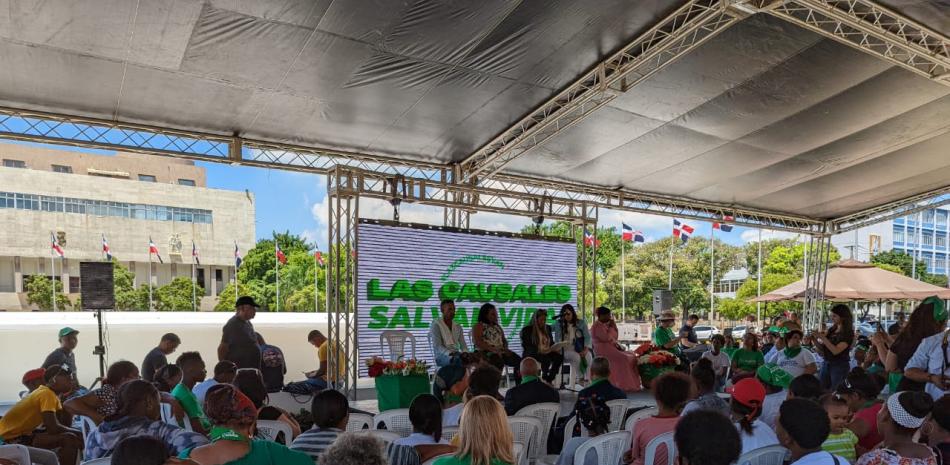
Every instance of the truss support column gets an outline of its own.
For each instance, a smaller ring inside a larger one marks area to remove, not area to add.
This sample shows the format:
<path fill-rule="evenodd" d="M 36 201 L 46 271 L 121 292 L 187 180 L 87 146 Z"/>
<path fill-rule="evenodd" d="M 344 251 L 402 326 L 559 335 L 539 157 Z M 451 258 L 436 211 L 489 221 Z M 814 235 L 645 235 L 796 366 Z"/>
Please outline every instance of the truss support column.
<path fill-rule="evenodd" d="M 444 225 L 461 229 L 466 229 L 470 228 L 470 221 L 471 211 L 457 207 L 449 207 L 447 206 L 443 208 L 444 212 Z M 467 194 L 460 192 L 450 192 L 446 190 L 443 197 L 446 203 L 457 205 L 465 205 L 472 201 L 472 194 Z M 460 175 L 461 169 L 457 164 L 448 169 L 444 169 L 442 173 L 442 178 L 443 182 L 451 184 L 459 184 L 461 179 Z"/>
<path fill-rule="evenodd" d="M 589 217 L 591 207 L 583 204 L 581 218 L 574 225 L 572 231 L 574 239 L 581 238 L 578 259 L 580 270 L 577 305 L 579 313 L 591 322 L 597 305 L 596 298 L 597 281 L 596 264 L 596 249 L 597 209 L 593 206 L 593 218 Z M 588 228 L 594 228 L 591 232 L 593 240 L 588 242 L 587 236 Z"/>
<path fill-rule="evenodd" d="M 347 367 L 344 373 L 336 382 L 332 383 L 334 388 L 345 394 L 351 400 L 357 400 L 357 383 L 359 366 L 358 349 L 356 300 L 357 290 L 357 274 L 356 259 L 358 251 L 359 191 L 354 174 L 343 167 L 337 167 L 329 172 L 327 180 L 328 192 L 328 242 L 329 266 L 327 275 L 328 305 L 328 337 L 331 342 L 339 345 L 340 351 L 328 350 L 328 379 L 332 379 L 341 365 Z"/>
<path fill-rule="evenodd" d="M 831 234 L 827 232 L 827 225 L 822 227 L 821 233 L 810 236 L 806 249 L 806 255 L 809 259 L 805 262 L 805 287 L 804 318 L 805 328 L 808 330 L 823 329 L 824 311 L 823 302 L 827 279 L 828 263 L 830 259 L 831 243 Z"/>

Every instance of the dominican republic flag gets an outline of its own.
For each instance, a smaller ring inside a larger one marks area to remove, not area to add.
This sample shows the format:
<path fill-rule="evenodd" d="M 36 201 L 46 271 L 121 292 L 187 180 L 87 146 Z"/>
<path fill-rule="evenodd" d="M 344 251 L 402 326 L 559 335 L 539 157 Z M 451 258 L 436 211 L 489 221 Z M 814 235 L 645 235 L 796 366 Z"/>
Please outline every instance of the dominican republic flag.
<path fill-rule="evenodd" d="M 112 261 L 113 256 L 112 258 L 111 250 L 106 239 L 106 238 L 103 233 L 102 238 L 102 251 L 106 257 L 108 261 Z"/>
<path fill-rule="evenodd" d="M 723 223 L 717 222 L 713 222 L 713 229 L 719 229 L 724 232 L 731 232 L 734 226 L 724 223 L 734 221 L 734 217 L 730 216 L 723 216 Z"/>
<path fill-rule="evenodd" d="M 285 264 L 286 266 L 287 260 L 285 254 L 284 254 L 279 246 L 275 238 L 275 255 L 277 259 L 281 264 Z"/>
<path fill-rule="evenodd" d="M 673 235 L 681 239 L 682 243 L 686 243 L 689 239 L 690 235 L 694 232 L 694 228 L 675 219 L 673 221 Z"/>
<path fill-rule="evenodd" d="M 241 266 L 242 260 L 237 243 L 235 242 L 234 252 L 235 264 L 235 268 L 237 269 Z"/>
<path fill-rule="evenodd" d="M 324 266 L 325 264 L 322 253 L 320 251 L 316 251 L 314 256 L 317 262 L 320 266 Z"/>
<path fill-rule="evenodd" d="M 55 236 L 51 231 L 51 247 L 52 251 L 56 253 L 59 257 L 64 258 L 64 252 L 63 248 L 59 245 Z"/>
<path fill-rule="evenodd" d="M 634 231 L 631 226 L 630 226 L 622 222 L 622 239 L 625 241 L 639 242 L 641 243 L 645 241 L 645 238 L 642 232 L 638 230 Z"/>
<path fill-rule="evenodd" d="M 149 237 L 149 251 L 150 257 L 153 253 L 158 258 L 160 263 L 164 263 L 159 253 L 159 251 L 157 247 L 153 241 L 151 237 Z"/>
<path fill-rule="evenodd" d="M 197 248 L 196 243 L 193 241 L 192 257 L 195 264 L 200 264 L 199 256 L 199 252 Z"/>
<path fill-rule="evenodd" d="M 585 228 L 584 233 L 584 244 L 588 246 L 597 247 L 601 245 L 601 241 L 596 239 L 595 239 L 594 235 Z"/>

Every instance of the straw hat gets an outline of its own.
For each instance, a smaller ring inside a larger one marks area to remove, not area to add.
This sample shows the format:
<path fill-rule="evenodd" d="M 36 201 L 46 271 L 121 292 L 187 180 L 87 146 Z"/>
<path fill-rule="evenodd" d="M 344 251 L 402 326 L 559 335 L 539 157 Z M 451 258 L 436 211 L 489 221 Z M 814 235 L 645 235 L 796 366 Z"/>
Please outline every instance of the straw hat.
<path fill-rule="evenodd" d="M 657 321 L 672 321 L 676 319 L 675 315 L 672 311 L 668 310 L 665 310 L 661 312 L 657 318 Z"/>

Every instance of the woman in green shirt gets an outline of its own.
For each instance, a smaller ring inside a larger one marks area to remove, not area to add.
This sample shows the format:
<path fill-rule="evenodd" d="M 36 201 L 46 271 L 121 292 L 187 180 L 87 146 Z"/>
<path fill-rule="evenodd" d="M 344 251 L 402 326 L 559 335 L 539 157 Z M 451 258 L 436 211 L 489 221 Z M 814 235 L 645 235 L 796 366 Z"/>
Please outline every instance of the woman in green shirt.
<path fill-rule="evenodd" d="M 189 460 L 185 464 L 212 465 L 313 465 L 312 459 L 304 453 L 291 450 L 275 442 L 262 440 L 253 440 L 257 417 L 257 410 L 251 400 L 231 385 L 219 384 L 209 389 L 206 395 L 205 414 L 213 424 L 209 437 L 211 444 L 184 451 L 178 458 Z"/>
<path fill-rule="evenodd" d="M 754 375 L 758 367 L 765 364 L 764 356 L 758 348 L 758 340 L 756 335 L 748 331 L 743 338 L 743 347 L 735 351 L 732 356 L 732 378 L 734 382 L 740 379 Z"/>
<path fill-rule="evenodd" d="M 675 315 L 670 311 L 664 311 L 657 317 L 658 325 L 653 334 L 653 344 L 661 349 L 669 351 L 675 355 L 679 355 L 680 351 L 679 346 L 679 340 L 674 333 L 672 329 L 675 323 Z"/>
<path fill-rule="evenodd" d="M 489 396 L 482 395 L 470 399 L 465 405 L 457 434 L 453 441 L 458 441 L 459 449 L 454 455 L 444 457 L 436 460 L 434 465 L 513 465 L 515 461 L 513 450 L 513 439 L 505 411 L 500 402 Z"/>

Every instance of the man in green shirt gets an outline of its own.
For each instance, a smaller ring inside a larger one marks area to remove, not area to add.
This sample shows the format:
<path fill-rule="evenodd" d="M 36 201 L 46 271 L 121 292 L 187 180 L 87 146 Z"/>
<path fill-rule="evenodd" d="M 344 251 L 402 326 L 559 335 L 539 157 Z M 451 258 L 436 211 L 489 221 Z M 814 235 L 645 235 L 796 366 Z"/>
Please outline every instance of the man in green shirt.
<path fill-rule="evenodd" d="M 679 342 L 679 338 L 677 338 L 672 329 L 675 323 L 675 316 L 672 311 L 666 310 L 661 313 L 657 318 L 658 325 L 653 334 L 653 344 L 659 348 L 666 350 L 676 355 L 680 355 Z"/>
<path fill-rule="evenodd" d="M 178 357 L 176 364 L 182 371 L 182 380 L 171 392 L 172 396 L 180 403 L 187 416 L 193 430 L 206 435 L 212 427 L 192 390 L 198 382 L 203 381 L 207 374 L 205 364 L 198 352 L 185 352 Z"/>

